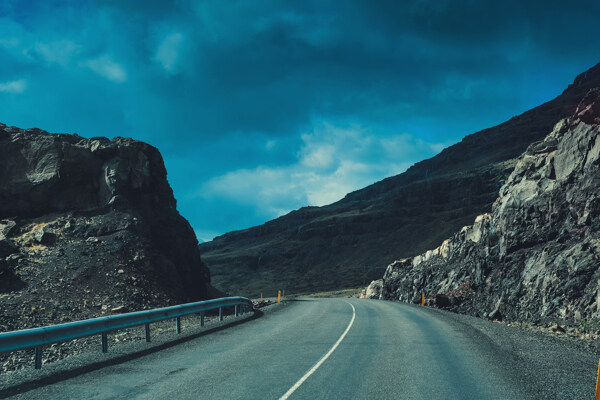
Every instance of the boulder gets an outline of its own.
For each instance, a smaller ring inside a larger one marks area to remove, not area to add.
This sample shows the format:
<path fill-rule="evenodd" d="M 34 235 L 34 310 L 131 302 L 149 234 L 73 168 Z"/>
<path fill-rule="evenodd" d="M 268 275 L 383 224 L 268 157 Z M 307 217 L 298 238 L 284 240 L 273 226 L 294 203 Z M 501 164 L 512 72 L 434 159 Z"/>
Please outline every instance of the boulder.
<path fill-rule="evenodd" d="M 448 308 L 454 305 L 454 299 L 446 294 L 439 293 L 435 295 L 435 305 L 439 308 Z"/>
<path fill-rule="evenodd" d="M 0 221 L 0 240 L 6 239 L 9 235 L 12 230 L 16 225 L 16 222 L 15 222 L 11 220 L 4 220 Z"/>
<path fill-rule="evenodd" d="M 378 279 L 380 280 L 375 280 L 370 283 L 366 290 L 366 298 L 375 299 L 379 299 L 380 297 L 383 282 L 382 279 Z"/>
<path fill-rule="evenodd" d="M 46 227 L 43 227 L 35 232 L 33 236 L 34 239 L 37 243 L 42 244 L 49 244 L 53 243 L 55 239 L 55 235 L 52 231 L 52 230 Z"/>

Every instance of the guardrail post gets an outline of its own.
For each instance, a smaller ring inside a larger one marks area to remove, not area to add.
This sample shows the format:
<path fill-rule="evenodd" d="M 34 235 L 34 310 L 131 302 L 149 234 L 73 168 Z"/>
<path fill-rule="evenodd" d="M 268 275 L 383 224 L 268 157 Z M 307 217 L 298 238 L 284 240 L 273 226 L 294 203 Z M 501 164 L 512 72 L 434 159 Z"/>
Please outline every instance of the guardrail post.
<path fill-rule="evenodd" d="M 181 319 L 180 317 L 176 317 L 176 333 L 179 334 L 181 333 Z"/>
<path fill-rule="evenodd" d="M 203 310 L 200 314 L 201 327 L 204 327 L 205 318 L 205 314 Z"/>
<path fill-rule="evenodd" d="M 146 342 L 151 342 L 150 331 L 150 325 L 151 324 L 147 323 L 145 325 L 145 332 Z"/>
<path fill-rule="evenodd" d="M 235 306 L 235 317 L 238 317 L 239 313 L 239 306 L 237 303 Z"/>
<path fill-rule="evenodd" d="M 108 349 L 107 333 L 105 332 L 104 332 L 101 334 L 102 338 L 102 351 L 103 353 L 107 353 Z"/>
<path fill-rule="evenodd" d="M 223 307 L 219 307 L 219 320 L 222 321 L 223 321 Z"/>
<path fill-rule="evenodd" d="M 34 359 L 35 369 L 41 369 L 42 365 L 42 346 L 36 346 L 35 349 L 35 354 Z"/>

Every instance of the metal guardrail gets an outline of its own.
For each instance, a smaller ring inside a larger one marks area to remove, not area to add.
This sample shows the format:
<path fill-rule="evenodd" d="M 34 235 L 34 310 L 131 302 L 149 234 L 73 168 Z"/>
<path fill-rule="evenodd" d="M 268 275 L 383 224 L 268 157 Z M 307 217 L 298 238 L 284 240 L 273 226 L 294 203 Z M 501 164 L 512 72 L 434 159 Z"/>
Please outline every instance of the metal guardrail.
<path fill-rule="evenodd" d="M 98 334 L 102 335 L 102 352 L 106 353 L 108 349 L 108 343 L 107 336 L 108 332 L 120 329 L 145 325 L 146 342 L 150 342 L 150 323 L 172 318 L 175 318 L 177 333 L 181 333 L 181 324 L 180 317 L 189 314 L 200 313 L 201 321 L 201 326 L 204 326 L 204 312 L 219 308 L 219 319 L 223 321 L 223 308 L 234 306 L 236 318 L 240 313 L 253 309 L 252 301 L 243 297 L 228 297 L 155 309 L 102 317 L 43 327 L 0 333 L 0 353 L 31 348 L 35 348 L 35 368 L 40 370 L 42 363 L 42 346 Z"/>

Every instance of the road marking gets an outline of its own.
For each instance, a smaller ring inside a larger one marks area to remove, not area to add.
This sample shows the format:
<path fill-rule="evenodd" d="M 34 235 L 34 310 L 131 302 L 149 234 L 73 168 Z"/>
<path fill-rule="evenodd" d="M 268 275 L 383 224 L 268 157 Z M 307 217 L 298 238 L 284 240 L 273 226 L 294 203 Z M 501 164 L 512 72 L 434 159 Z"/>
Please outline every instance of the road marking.
<path fill-rule="evenodd" d="M 350 329 L 353 324 L 355 320 L 355 308 L 351 303 L 345 302 L 352 307 L 353 315 L 351 320 L 346 329 L 333 346 L 313 367 L 284 394 L 279 400 L 284 400 L 288 399 L 291 394 L 295 391 L 316 371 L 325 361 L 336 349 L 342 341 Z"/>

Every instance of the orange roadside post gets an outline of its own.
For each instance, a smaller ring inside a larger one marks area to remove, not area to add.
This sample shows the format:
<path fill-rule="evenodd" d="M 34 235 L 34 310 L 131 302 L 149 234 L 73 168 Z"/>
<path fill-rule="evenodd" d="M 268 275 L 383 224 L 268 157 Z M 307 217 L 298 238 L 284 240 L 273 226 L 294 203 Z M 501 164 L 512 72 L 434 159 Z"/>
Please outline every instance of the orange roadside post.
<path fill-rule="evenodd" d="M 281 290 L 279 290 L 278 293 L 278 297 L 277 304 L 280 304 L 281 300 Z"/>
<path fill-rule="evenodd" d="M 600 360 L 599 363 L 597 377 L 596 387 L 595 400 L 600 400 Z"/>
<path fill-rule="evenodd" d="M 425 304 L 425 295 L 426 294 L 422 293 L 422 301 L 421 305 L 424 306 Z"/>

